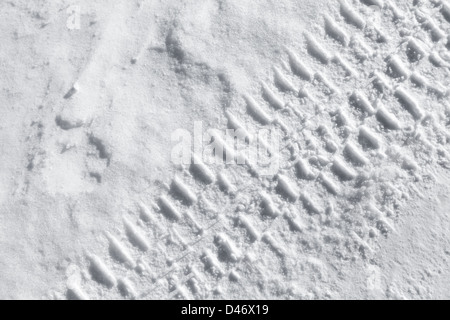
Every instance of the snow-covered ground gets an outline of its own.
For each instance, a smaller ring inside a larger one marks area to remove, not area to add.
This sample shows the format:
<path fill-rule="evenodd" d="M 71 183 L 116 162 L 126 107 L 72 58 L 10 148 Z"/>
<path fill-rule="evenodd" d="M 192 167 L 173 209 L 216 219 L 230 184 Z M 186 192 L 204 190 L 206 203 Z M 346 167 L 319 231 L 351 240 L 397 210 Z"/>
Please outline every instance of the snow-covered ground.
<path fill-rule="evenodd" d="M 450 2 L 443 0 L 244 1 L 240 0 L 89 0 L 29 1 L 3 0 L 0 5 L 0 299 L 439 299 L 450 298 L 450 149 L 450 104 L 448 100 L 450 77 Z M 236 145 L 225 133 L 240 137 Z M 239 163 L 228 161 L 233 154 Z M 210 156 L 214 150 L 221 158 Z"/>

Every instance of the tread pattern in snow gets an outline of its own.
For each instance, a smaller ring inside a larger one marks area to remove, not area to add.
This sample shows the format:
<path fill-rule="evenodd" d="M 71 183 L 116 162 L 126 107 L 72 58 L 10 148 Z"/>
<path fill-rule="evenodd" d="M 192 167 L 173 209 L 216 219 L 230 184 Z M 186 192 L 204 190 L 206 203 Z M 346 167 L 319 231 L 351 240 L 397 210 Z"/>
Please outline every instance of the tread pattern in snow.
<path fill-rule="evenodd" d="M 247 166 L 210 166 L 197 161 L 172 180 L 166 193 L 145 203 L 137 203 L 135 209 L 124 217 L 123 233 L 106 233 L 107 247 L 101 255 L 88 254 L 86 264 L 92 279 L 91 286 L 71 286 L 66 293 L 70 299 L 107 298 L 118 293 L 127 298 L 182 298 L 234 298 L 246 293 L 255 298 L 271 297 L 269 291 L 277 280 L 291 282 L 293 261 L 312 253 L 319 258 L 327 253 L 334 254 L 344 261 L 356 258 L 369 259 L 378 246 L 377 238 L 395 231 L 395 218 L 407 194 L 420 195 L 414 185 L 416 181 L 433 174 L 430 153 L 436 154 L 439 165 L 448 167 L 449 109 L 445 102 L 448 97 L 448 83 L 432 82 L 430 75 L 441 74 L 448 80 L 449 64 L 441 55 L 448 54 L 450 9 L 445 1 L 432 1 L 424 5 L 420 0 L 408 7 L 397 7 L 393 1 L 363 0 L 359 1 L 341 1 L 337 9 L 323 17 L 323 29 L 310 31 L 302 35 L 304 43 L 286 49 L 284 59 L 270 70 L 274 79 L 256 83 L 254 92 L 244 94 L 239 105 L 229 108 L 224 115 L 228 128 L 245 130 L 248 139 L 253 139 L 249 133 L 258 128 L 276 128 L 283 132 L 282 167 L 273 180 L 259 176 L 257 169 Z M 243 278 L 255 285 L 249 289 L 242 285 Z M 369 19 L 377 8 L 378 24 Z M 318 259 L 315 264 L 326 265 Z"/>

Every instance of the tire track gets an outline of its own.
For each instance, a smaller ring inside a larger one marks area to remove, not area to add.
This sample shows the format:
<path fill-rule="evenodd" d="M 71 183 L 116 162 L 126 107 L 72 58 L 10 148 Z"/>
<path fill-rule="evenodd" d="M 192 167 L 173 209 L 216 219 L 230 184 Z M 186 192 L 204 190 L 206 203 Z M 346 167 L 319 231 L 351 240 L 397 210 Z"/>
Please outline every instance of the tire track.
<path fill-rule="evenodd" d="M 234 287 L 244 289 L 240 283 L 244 277 L 252 283 L 267 278 L 263 266 L 277 260 L 274 277 L 289 280 L 290 272 L 287 267 L 292 261 L 297 243 L 283 242 L 284 232 L 289 231 L 299 239 L 303 253 L 312 252 L 319 256 L 332 251 L 342 259 L 349 260 L 355 253 L 363 259 L 369 259 L 377 247 L 377 236 L 395 232 L 394 221 L 405 191 L 421 197 L 413 182 L 421 175 L 428 175 L 433 164 L 423 164 L 422 151 L 430 146 L 447 161 L 448 137 L 447 129 L 435 120 L 428 127 L 426 119 L 445 110 L 430 110 L 417 100 L 430 91 L 437 92 L 434 102 L 441 105 L 447 94 L 425 79 L 419 72 L 421 66 L 430 63 L 446 72 L 442 62 L 436 63 L 433 52 L 446 41 L 445 33 L 432 17 L 420 17 L 415 21 L 408 19 L 417 8 L 411 7 L 406 13 L 389 1 L 374 0 L 348 3 L 342 1 L 337 12 L 349 26 L 342 25 L 331 15 L 325 16 L 321 36 L 304 33 L 305 45 L 301 53 L 287 47 L 287 61 L 273 67 L 273 80 L 258 84 L 257 94 L 244 94 L 237 105 L 226 110 L 224 115 L 229 129 L 244 129 L 245 140 L 255 139 L 250 133 L 259 128 L 277 129 L 283 132 L 282 167 L 273 179 L 262 177 L 256 168 L 248 164 L 241 167 L 221 165 L 209 166 L 198 160 L 170 183 L 166 193 L 151 202 L 150 208 L 138 203 L 136 210 L 127 214 L 121 236 L 106 234 L 110 254 L 105 261 L 94 255 L 88 255 L 87 261 L 92 279 L 98 284 L 95 298 L 105 298 L 117 291 L 125 298 L 229 298 Z M 362 5 L 379 6 L 387 25 L 399 30 L 413 24 L 413 34 L 388 37 L 365 20 Z M 72 286 L 66 295 L 81 299 L 89 297 L 81 288 Z M 318 249 L 311 240 L 318 235 L 329 242 L 329 247 Z M 381 176 L 390 170 L 398 174 L 399 182 L 384 181 Z M 448 7 L 444 4 L 434 10 L 448 20 Z M 431 35 L 423 46 L 418 39 L 423 29 Z M 422 129 L 427 132 L 409 143 L 406 138 Z M 358 30 L 358 37 L 350 36 L 349 27 Z M 224 150 L 233 150 L 223 141 L 219 141 Z M 271 252 L 276 259 L 267 261 L 267 252 Z M 373 70 L 368 74 L 362 71 L 369 67 Z M 412 84 L 420 84 L 418 91 Z M 328 234 L 325 226 L 333 230 Z"/>

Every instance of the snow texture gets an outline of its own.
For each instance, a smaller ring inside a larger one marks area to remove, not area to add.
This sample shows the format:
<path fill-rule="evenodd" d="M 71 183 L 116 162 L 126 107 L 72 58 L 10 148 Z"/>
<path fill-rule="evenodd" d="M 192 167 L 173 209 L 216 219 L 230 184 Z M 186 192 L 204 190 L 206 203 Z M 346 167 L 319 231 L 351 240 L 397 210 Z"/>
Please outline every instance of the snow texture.
<path fill-rule="evenodd" d="M 450 299 L 450 102 L 450 3 L 446 0 L 303 0 L 170 0 L 67 0 L 49 1 L 3 0 L 0 6 L 0 299 Z M 255 153 L 243 153 L 221 135 L 227 129 L 238 130 L 238 145 L 245 149 L 257 141 L 274 165 L 261 166 L 251 161 Z M 204 151 L 174 162 L 178 138 L 185 138 L 181 152 L 212 144 L 215 151 L 222 150 L 240 162 L 214 161 Z M 269 136 L 261 139 L 261 132 L 277 133 L 278 143 Z"/>

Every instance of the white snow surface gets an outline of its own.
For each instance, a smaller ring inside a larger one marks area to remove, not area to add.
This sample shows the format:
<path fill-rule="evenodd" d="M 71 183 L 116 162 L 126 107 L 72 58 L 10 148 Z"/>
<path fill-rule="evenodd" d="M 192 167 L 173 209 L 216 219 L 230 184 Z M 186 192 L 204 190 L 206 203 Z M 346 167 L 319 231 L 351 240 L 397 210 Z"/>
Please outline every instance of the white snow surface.
<path fill-rule="evenodd" d="M 344 0 L 340 1 L 310 0 L 170 0 L 66 0 L 50 1 L 2 0 L 0 10 L 0 299 L 450 299 L 450 102 L 450 3 L 445 0 Z M 264 128 L 281 133 L 278 168 L 270 174 L 262 174 L 259 167 L 234 164 L 175 164 L 172 158 L 173 134 L 178 128 L 192 133 L 200 121 L 205 129 L 221 130 L 242 128 L 251 133 Z"/>

